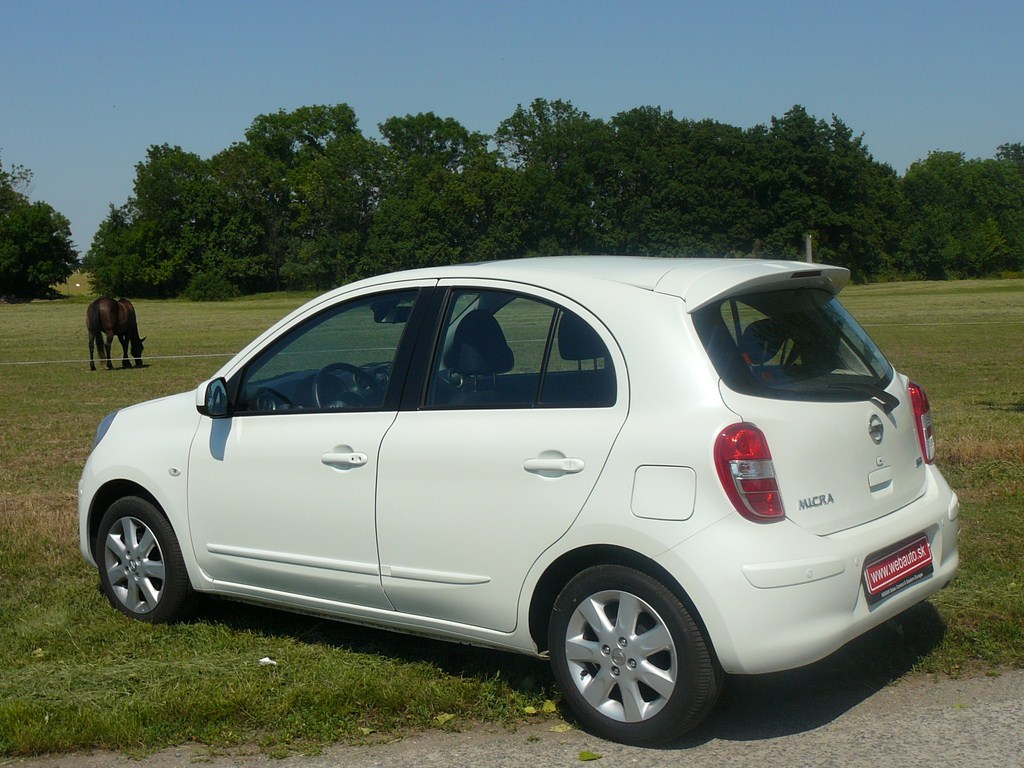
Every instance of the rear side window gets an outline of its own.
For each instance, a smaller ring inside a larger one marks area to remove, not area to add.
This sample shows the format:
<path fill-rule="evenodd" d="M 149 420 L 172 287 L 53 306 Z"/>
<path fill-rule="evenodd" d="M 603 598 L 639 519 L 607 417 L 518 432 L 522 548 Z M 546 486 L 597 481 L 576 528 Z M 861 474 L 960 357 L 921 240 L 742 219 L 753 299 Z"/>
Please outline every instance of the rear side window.
<path fill-rule="evenodd" d="M 839 302 L 828 291 L 802 288 L 729 297 L 698 310 L 693 317 L 697 331 L 718 373 L 729 388 L 740 393 L 784 399 L 833 400 L 856 400 L 876 396 L 891 380 L 893 373 L 890 365 L 870 338 Z"/>
<path fill-rule="evenodd" d="M 452 408 L 604 407 L 614 405 L 616 396 L 615 376 L 607 348 L 596 331 L 583 319 L 566 309 L 535 298 L 502 291 L 484 290 L 456 290 L 451 296 L 427 394 L 427 405 Z"/>

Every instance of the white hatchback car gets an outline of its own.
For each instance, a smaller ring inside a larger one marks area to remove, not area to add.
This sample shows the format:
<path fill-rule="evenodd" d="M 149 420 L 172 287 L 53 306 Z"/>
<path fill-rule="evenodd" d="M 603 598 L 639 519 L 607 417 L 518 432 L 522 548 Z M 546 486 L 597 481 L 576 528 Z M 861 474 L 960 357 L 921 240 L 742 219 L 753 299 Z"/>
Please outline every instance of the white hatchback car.
<path fill-rule="evenodd" d="M 114 608 L 142 621 L 169 622 L 186 614 L 198 592 L 550 658 L 566 701 L 582 725 L 600 736 L 632 744 L 655 744 L 678 738 L 711 710 L 725 673 L 766 673 L 811 663 L 946 586 L 957 568 L 958 500 L 935 466 L 930 409 L 924 390 L 895 371 L 835 297 L 849 276 L 842 268 L 788 262 L 561 256 L 402 272 L 357 282 L 312 300 L 257 338 L 196 391 L 126 408 L 103 420 L 79 485 L 80 545 Z"/>

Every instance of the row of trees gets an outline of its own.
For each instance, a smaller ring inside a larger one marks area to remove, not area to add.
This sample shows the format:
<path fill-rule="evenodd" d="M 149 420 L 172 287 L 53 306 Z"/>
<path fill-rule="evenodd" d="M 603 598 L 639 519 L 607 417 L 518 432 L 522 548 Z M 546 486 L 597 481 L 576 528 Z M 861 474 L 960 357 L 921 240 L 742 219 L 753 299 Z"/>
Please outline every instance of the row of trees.
<path fill-rule="evenodd" d="M 70 225 L 67 219 L 44 202 L 30 202 L 27 192 L 31 184 L 31 172 L 20 166 L 14 166 L 6 171 L 0 162 L 0 298 L 45 296 L 50 292 L 52 286 L 67 279 L 78 265 L 78 254 L 71 241 Z"/>
<path fill-rule="evenodd" d="M 900 176 L 872 158 L 863 140 L 839 119 L 817 120 L 798 105 L 766 125 L 743 129 L 716 122 L 679 119 L 658 108 L 640 107 L 601 121 L 563 101 L 538 100 L 519 108 L 490 135 L 470 131 L 454 120 L 429 113 L 392 118 L 381 124 L 379 141 L 364 136 L 349 105 L 315 106 L 256 117 L 241 141 L 206 160 L 175 146 L 152 146 L 137 167 L 133 195 L 104 219 L 83 262 L 97 291 L 133 296 L 213 298 L 283 288 L 322 289 L 391 269 L 541 254 L 578 253 L 803 258 L 805 235 L 811 234 L 817 260 L 850 267 L 856 279 L 973 277 L 1024 271 L 1024 145 L 1003 145 L 993 160 L 967 160 L 960 153 L 933 153 Z"/>

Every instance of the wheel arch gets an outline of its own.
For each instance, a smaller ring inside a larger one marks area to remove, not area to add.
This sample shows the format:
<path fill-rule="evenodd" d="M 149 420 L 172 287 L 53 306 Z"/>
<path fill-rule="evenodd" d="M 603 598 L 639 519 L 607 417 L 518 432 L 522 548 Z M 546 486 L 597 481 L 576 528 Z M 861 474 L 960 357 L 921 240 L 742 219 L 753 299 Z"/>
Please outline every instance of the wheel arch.
<path fill-rule="evenodd" d="M 93 498 L 90 506 L 88 522 L 88 539 L 91 548 L 95 551 L 95 544 L 100 524 L 105 513 L 110 506 L 121 498 L 135 496 L 143 499 L 153 505 L 164 518 L 168 518 L 166 511 L 154 495 L 143 486 L 135 482 L 121 479 L 109 482 L 103 485 L 97 492 Z"/>
<path fill-rule="evenodd" d="M 683 587 L 671 573 L 655 561 L 633 550 L 612 545 L 591 545 L 565 553 L 548 566 L 538 581 L 533 592 L 529 612 L 529 626 L 530 634 L 539 652 L 546 652 L 548 648 L 548 631 L 552 607 L 557 597 L 572 578 L 585 569 L 600 565 L 618 565 L 635 569 L 659 581 L 681 601 L 696 623 L 704 637 L 710 652 L 717 662 L 717 656 L 707 628 L 696 606 Z"/>

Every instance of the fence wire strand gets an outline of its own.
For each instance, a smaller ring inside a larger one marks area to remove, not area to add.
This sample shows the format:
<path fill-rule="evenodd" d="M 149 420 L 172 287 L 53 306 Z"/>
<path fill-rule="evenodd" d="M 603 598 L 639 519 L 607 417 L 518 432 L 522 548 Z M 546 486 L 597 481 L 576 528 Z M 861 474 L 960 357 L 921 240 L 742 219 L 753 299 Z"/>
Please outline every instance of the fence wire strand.
<path fill-rule="evenodd" d="M 90 360 L 83 358 L 81 359 L 57 360 L 29 361 L 0 361 L 0 366 L 21 366 L 44 365 L 79 364 L 88 364 Z M 145 356 L 147 361 L 152 360 L 169 360 L 190 359 L 213 358 L 229 358 L 238 353 L 231 353 L 218 353 L 183 355 L 166 355 L 162 356 L 150 355 Z M 119 360 L 115 356 L 114 361 Z"/>

